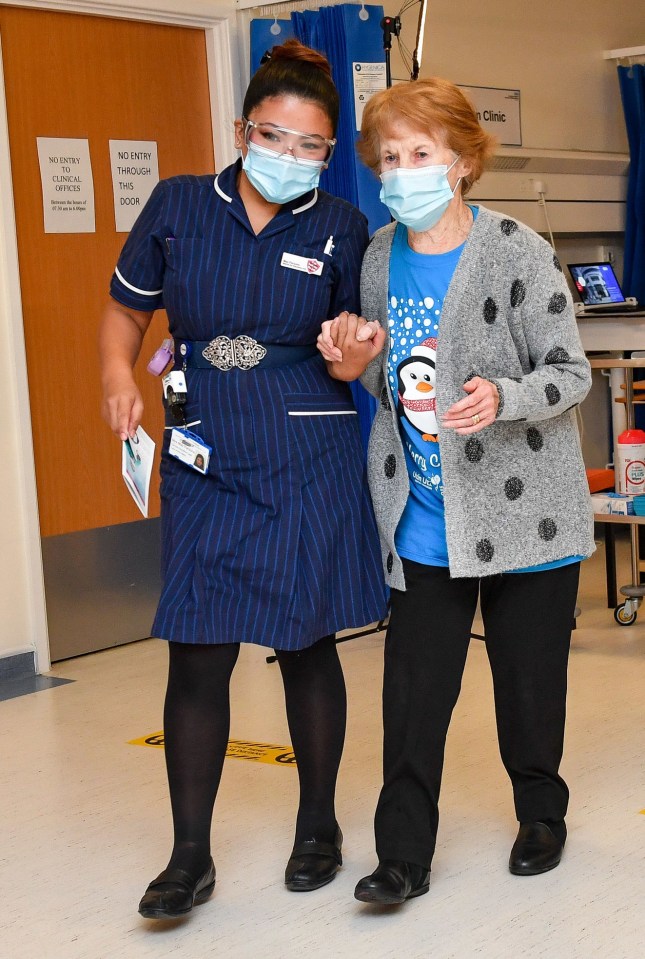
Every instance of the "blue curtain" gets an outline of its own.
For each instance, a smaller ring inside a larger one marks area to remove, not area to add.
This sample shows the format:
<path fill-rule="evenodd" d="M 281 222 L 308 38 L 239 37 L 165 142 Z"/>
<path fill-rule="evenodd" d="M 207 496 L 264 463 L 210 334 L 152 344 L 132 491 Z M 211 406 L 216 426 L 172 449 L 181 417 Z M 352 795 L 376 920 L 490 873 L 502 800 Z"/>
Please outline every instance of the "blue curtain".
<path fill-rule="evenodd" d="M 384 13 L 381 5 L 365 5 L 368 20 L 360 19 L 361 8 L 355 4 L 341 4 L 301 13 L 292 13 L 291 19 L 295 35 L 304 43 L 325 53 L 331 64 L 334 81 L 340 93 L 341 107 L 337 137 L 338 142 L 332 163 L 321 179 L 322 188 L 353 203 L 367 216 L 370 233 L 389 222 L 389 213 L 378 197 L 380 185 L 375 177 L 357 158 L 355 144 L 358 138 L 354 98 L 354 72 L 358 63 L 385 63 L 381 23 Z M 366 451 L 372 423 L 378 403 L 357 381 L 350 384 L 358 414 L 363 446 Z"/>
<path fill-rule="evenodd" d="M 254 19 L 251 23 L 251 72 L 256 70 L 265 51 L 293 36 L 305 44 L 324 53 L 331 64 L 334 81 L 339 91 L 341 104 L 337 136 L 338 142 L 332 162 L 321 178 L 321 188 L 352 203 L 367 216 L 370 233 L 390 222 L 389 212 L 379 199 L 380 182 L 358 159 L 355 147 L 358 136 L 354 97 L 354 76 L 363 64 L 384 64 L 383 32 L 380 25 L 384 13 L 381 5 L 363 5 L 369 19 L 360 19 L 361 7 L 353 2 L 316 10 L 292 13 L 290 21 L 279 19 L 280 34 L 270 33 L 275 21 Z M 350 384 L 358 413 L 363 443 L 366 450 L 371 426 L 377 407 L 377 401 L 356 382 Z"/>
<path fill-rule="evenodd" d="M 617 67 L 628 138 L 630 157 L 626 210 L 623 286 L 624 294 L 636 297 L 641 305 L 645 303 L 645 65 L 634 65 L 630 67 Z M 635 410 L 635 422 L 637 427 L 645 430 L 645 409 L 638 405 Z M 634 380 L 643 380 L 643 371 L 635 371 Z"/>
<path fill-rule="evenodd" d="M 250 74 L 253 75 L 259 67 L 263 55 L 274 46 L 278 45 L 295 36 L 290 19 L 278 19 L 274 20 L 264 19 L 253 19 L 250 24 Z"/>
<path fill-rule="evenodd" d="M 637 298 L 640 304 L 645 304 L 645 65 L 634 65 L 630 67 L 618 67 L 618 72 L 630 153 L 630 164 L 627 197 L 623 285 L 626 294 Z"/>
<path fill-rule="evenodd" d="M 358 206 L 368 219 L 370 233 L 389 222 L 389 214 L 378 198 L 380 185 L 375 177 L 357 158 L 355 147 L 358 136 L 354 99 L 354 73 L 364 63 L 384 64 L 383 34 L 380 25 L 384 9 L 379 5 L 366 5 L 362 8 L 352 2 L 316 10 L 292 13 L 291 20 L 252 19 L 250 27 L 250 65 L 252 75 L 258 68 L 262 57 L 266 51 L 294 36 L 303 43 L 324 53 L 330 61 L 333 77 L 340 94 L 341 104 L 337 145 L 332 164 L 321 176 L 321 188 Z M 360 18 L 361 8 L 367 13 L 367 21 Z"/>
<path fill-rule="evenodd" d="M 355 148 L 358 137 L 354 98 L 354 74 L 357 64 L 366 63 L 384 64 L 383 34 L 380 23 L 384 13 L 381 5 L 365 5 L 364 9 L 368 16 L 367 20 L 360 19 L 361 8 L 357 4 L 349 3 L 298 13 L 292 13 L 291 22 L 296 37 L 306 44 L 324 53 L 330 61 L 334 81 L 339 91 L 341 104 L 337 137 L 338 142 L 332 163 L 321 179 L 321 187 L 331 193 L 347 200 L 360 208 L 368 220 L 370 233 L 389 222 L 389 213 L 378 198 L 380 184 L 374 176 L 358 159 Z"/>

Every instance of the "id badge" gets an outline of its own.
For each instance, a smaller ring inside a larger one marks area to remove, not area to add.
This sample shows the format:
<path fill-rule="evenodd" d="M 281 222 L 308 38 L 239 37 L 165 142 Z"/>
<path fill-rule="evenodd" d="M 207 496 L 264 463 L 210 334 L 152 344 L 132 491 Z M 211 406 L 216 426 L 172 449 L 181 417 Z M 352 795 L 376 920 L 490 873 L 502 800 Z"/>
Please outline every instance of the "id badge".
<path fill-rule="evenodd" d="M 170 455 L 203 474 L 207 473 L 212 448 L 205 443 L 202 438 L 186 429 L 174 428 L 171 431 L 168 451 Z"/>

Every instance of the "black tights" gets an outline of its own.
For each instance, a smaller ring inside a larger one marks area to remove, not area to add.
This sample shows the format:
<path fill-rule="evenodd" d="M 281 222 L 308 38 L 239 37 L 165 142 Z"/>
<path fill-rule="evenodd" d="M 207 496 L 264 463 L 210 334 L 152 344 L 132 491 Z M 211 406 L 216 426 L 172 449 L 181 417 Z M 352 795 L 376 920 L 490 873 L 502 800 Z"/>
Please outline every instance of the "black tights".
<path fill-rule="evenodd" d="M 229 736 L 230 715 L 229 682 L 239 654 L 239 644 L 193 645 L 169 642 L 169 675 L 164 714 L 165 751 L 174 827 L 174 846 L 169 866 L 183 868 L 196 877 L 206 870 L 210 854 L 211 821 Z M 288 722 L 299 775 L 300 798 L 295 837 L 296 843 L 310 837 L 332 841 L 335 831 L 334 797 L 337 774 L 343 748 L 346 718 L 346 698 L 344 680 L 334 638 L 330 636 L 299 652 L 276 651 L 284 685 Z"/>

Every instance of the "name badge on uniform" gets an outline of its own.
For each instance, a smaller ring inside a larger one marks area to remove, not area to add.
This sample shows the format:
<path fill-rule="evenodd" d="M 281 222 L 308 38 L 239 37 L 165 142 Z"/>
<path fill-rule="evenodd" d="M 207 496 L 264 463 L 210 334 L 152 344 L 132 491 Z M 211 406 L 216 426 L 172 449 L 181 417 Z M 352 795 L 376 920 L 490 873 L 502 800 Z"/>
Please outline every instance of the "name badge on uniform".
<path fill-rule="evenodd" d="M 203 474 L 207 473 L 212 448 L 205 443 L 202 438 L 186 429 L 174 428 L 171 431 L 168 451 L 170 455 Z"/>
<path fill-rule="evenodd" d="M 320 276 L 324 266 L 323 262 L 313 258 L 305 257 L 290 253 L 284 252 L 281 261 L 281 266 L 300 271 L 313 275 Z"/>

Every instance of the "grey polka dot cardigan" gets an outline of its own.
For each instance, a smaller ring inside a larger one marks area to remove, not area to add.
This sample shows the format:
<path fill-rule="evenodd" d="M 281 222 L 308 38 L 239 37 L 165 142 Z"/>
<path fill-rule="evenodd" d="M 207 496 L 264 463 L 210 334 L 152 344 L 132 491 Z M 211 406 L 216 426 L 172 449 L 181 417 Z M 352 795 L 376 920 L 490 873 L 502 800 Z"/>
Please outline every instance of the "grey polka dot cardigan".
<path fill-rule="evenodd" d="M 481 206 L 445 298 L 438 335 L 436 398 L 439 417 L 456 401 L 464 397 L 463 382 L 477 375 L 494 381 L 499 389 L 500 403 L 496 423 L 469 437 L 440 429 L 449 564 L 452 577 L 484 576 L 544 563 L 573 555 L 589 556 L 594 551 L 593 518 L 574 409 L 584 399 L 591 385 L 590 369 L 579 339 L 571 298 L 559 263 L 548 243 L 528 227 Z M 409 494 L 409 480 L 397 422 L 396 405 L 386 379 L 389 343 L 361 377 L 364 386 L 380 400 L 369 443 L 368 470 L 387 580 L 393 588 L 405 589 L 402 565 L 394 546 L 394 535 Z M 363 261 L 361 285 L 362 313 L 369 319 L 378 319 L 386 330 L 389 260 L 395 225 L 391 224 L 375 233 Z"/>

